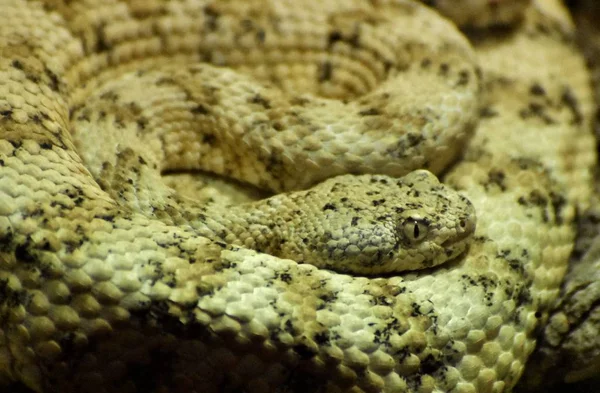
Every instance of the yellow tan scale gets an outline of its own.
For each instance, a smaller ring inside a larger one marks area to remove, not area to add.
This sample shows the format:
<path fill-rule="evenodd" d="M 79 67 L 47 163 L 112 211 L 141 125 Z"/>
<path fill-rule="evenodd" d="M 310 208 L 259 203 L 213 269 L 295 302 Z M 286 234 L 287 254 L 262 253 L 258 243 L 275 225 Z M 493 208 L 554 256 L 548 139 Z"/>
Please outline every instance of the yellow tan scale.
<path fill-rule="evenodd" d="M 19 382 L 37 392 L 444 392 L 465 393 L 510 391 L 517 383 L 558 291 L 573 244 L 575 211 L 588 205 L 595 150 L 590 129 L 593 107 L 584 61 L 571 43 L 572 25 L 556 0 L 502 2 L 501 8 L 473 8 L 463 17 L 442 1 L 440 10 L 460 24 L 471 25 L 479 11 L 487 24 L 516 22 L 500 31 L 481 29 L 466 37 L 452 22 L 419 2 L 406 0 L 296 1 L 133 0 L 45 1 L 0 0 L 0 384 Z M 269 198 L 231 205 L 212 191 L 197 197 L 187 171 L 204 171 L 261 189 Z"/>

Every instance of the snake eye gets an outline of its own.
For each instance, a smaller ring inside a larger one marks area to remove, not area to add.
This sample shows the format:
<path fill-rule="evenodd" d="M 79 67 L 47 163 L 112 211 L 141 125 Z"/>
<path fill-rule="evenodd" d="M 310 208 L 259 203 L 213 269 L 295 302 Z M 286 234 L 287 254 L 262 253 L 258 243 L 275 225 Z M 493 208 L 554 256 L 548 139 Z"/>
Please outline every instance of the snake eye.
<path fill-rule="evenodd" d="M 404 236 L 412 242 L 419 242 L 427 236 L 428 230 L 428 223 L 420 219 L 410 218 L 403 222 L 403 226 Z"/>

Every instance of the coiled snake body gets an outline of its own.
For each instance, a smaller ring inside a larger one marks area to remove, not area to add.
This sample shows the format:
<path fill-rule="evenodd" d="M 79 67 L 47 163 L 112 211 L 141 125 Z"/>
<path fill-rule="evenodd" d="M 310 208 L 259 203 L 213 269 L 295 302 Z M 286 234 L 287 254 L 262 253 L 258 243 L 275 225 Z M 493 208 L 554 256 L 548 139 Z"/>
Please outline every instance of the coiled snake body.
<path fill-rule="evenodd" d="M 36 391 L 288 391 L 501 392 L 514 387 L 535 344 L 534 337 L 557 293 L 573 242 L 574 209 L 587 206 L 594 151 L 590 133 L 591 95 L 582 59 L 569 44 L 569 23 L 552 0 L 526 7 L 518 26 L 495 35 L 482 30 L 473 37 L 476 51 L 458 29 L 434 11 L 412 1 L 46 1 L 2 0 L 0 20 L 0 323 L 0 368 L 3 382 L 19 380 Z M 164 184 L 160 173 L 199 169 L 229 176 L 273 192 L 296 191 L 238 207 L 192 201 Z M 443 185 L 429 171 L 445 176 Z"/>

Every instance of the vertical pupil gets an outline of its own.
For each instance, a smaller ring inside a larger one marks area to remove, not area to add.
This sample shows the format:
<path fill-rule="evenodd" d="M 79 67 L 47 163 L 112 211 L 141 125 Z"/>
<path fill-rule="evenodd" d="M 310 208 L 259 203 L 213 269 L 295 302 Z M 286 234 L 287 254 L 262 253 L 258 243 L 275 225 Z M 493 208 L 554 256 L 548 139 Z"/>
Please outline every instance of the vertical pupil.
<path fill-rule="evenodd" d="M 414 225 L 413 235 L 415 239 L 418 239 L 419 237 L 420 232 L 419 230 L 419 226 L 416 222 Z"/>

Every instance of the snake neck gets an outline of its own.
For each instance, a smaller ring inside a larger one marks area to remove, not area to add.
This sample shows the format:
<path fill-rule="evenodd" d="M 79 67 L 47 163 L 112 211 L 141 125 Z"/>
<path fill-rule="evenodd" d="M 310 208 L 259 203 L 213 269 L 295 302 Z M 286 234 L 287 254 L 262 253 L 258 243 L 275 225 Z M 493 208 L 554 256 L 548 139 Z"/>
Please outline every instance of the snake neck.
<path fill-rule="evenodd" d="M 188 223 L 201 235 L 214 241 L 247 248 L 276 256 L 280 255 L 279 249 L 284 242 L 283 235 L 277 215 L 287 215 L 280 210 L 276 212 L 268 203 L 260 202 L 235 206 L 211 206 Z"/>

